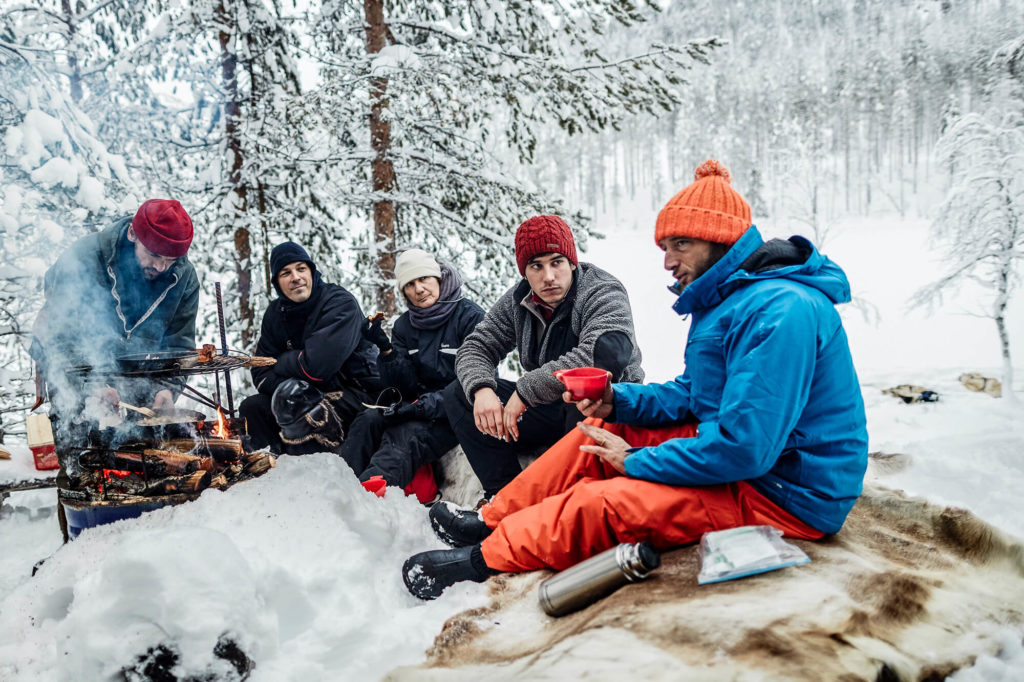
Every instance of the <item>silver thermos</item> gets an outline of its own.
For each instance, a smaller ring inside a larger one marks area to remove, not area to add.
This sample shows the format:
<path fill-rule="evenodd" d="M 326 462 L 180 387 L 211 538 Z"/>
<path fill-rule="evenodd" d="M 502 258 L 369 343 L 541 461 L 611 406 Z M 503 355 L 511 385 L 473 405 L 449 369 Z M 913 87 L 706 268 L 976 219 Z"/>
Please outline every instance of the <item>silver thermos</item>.
<path fill-rule="evenodd" d="M 649 542 L 634 543 L 624 543 L 609 549 L 561 572 L 543 582 L 539 588 L 539 601 L 544 611 L 551 616 L 560 616 L 580 609 L 609 594 L 628 582 L 636 582 L 646 577 L 648 573 L 660 565 L 660 557 Z"/>

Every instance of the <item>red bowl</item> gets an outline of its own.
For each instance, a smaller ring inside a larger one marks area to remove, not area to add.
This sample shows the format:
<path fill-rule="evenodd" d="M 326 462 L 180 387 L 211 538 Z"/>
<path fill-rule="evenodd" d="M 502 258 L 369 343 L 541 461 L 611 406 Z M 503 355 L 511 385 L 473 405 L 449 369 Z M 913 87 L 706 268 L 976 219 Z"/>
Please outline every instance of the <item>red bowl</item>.
<path fill-rule="evenodd" d="M 386 482 L 382 475 L 374 475 L 369 479 L 360 484 L 368 491 L 379 497 L 384 497 L 386 492 Z"/>
<path fill-rule="evenodd" d="M 611 376 L 611 372 L 603 369 L 592 367 L 582 367 L 578 368 L 556 370 L 553 375 L 561 381 L 570 392 L 572 401 L 579 401 L 584 399 L 595 400 L 602 398 Z"/>

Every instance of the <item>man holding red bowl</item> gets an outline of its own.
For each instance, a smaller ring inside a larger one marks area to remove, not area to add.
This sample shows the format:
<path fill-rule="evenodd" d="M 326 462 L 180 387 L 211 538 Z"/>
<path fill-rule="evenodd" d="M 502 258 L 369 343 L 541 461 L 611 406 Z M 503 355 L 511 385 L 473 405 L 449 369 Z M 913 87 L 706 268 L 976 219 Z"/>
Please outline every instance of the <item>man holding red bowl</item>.
<path fill-rule="evenodd" d="M 477 513 L 436 505 L 430 516 L 440 538 L 457 549 L 423 552 L 407 560 L 402 575 L 410 592 L 423 599 L 437 598 L 447 586 L 466 579 L 481 582 L 494 573 L 566 568 L 619 543 L 648 541 L 661 550 L 697 541 L 705 532 L 747 525 L 772 525 L 790 537 L 813 540 L 838 531 L 859 495 L 867 461 L 866 421 L 860 389 L 836 304 L 850 301 L 850 287 L 842 270 L 801 237 L 764 242 L 751 221 L 749 204 L 730 186 L 728 170 L 713 160 L 699 166 L 694 182 L 673 197 L 657 216 L 655 239 L 674 278 L 675 313 L 692 316 L 682 376 L 661 385 L 618 384 L 608 387 L 600 400 L 581 400 L 576 405 L 588 419 L 547 451 Z"/>
<path fill-rule="evenodd" d="M 455 362 L 456 380 L 444 390 L 443 403 L 450 423 L 488 499 L 521 472 L 519 456 L 532 457 L 550 447 L 581 419 L 581 415 L 562 401 L 563 386 L 552 374 L 557 370 L 597 365 L 612 372 L 613 381 L 643 381 L 628 294 L 618 278 L 591 264 L 578 262 L 575 242 L 568 224 L 559 216 L 543 215 L 529 218 L 518 227 L 515 236 L 515 256 L 521 278 L 501 296 L 459 348 Z M 515 350 L 525 373 L 515 382 L 496 377 L 497 367 Z"/>

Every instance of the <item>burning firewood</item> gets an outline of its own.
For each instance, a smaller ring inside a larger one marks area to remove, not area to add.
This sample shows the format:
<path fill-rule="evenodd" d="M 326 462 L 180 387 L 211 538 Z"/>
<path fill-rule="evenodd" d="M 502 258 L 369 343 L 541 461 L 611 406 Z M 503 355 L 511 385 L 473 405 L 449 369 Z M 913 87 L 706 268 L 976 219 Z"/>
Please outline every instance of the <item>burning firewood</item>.
<path fill-rule="evenodd" d="M 120 495 L 126 495 L 142 497 L 146 495 L 149 484 L 148 478 L 144 474 L 118 469 L 102 469 L 87 473 L 80 478 L 80 484 L 90 491 L 98 492 L 103 498 L 110 499 Z"/>
<path fill-rule="evenodd" d="M 190 473 L 202 468 L 202 458 L 198 456 L 165 450 L 149 448 L 143 451 L 144 456 L 158 458 L 168 465 L 169 470 L 179 473 Z"/>
<path fill-rule="evenodd" d="M 240 440 L 227 438 L 205 438 L 201 437 L 195 440 L 191 439 L 173 439 L 162 442 L 160 446 L 168 449 L 188 453 L 197 453 L 207 456 L 211 456 L 220 462 L 240 459 L 244 451 Z"/>
<path fill-rule="evenodd" d="M 264 452 L 258 451 L 253 452 L 247 452 L 240 458 L 243 464 L 246 465 L 250 464 L 262 458 L 268 454 Z"/>
<path fill-rule="evenodd" d="M 80 465 L 87 470 L 113 470 L 142 475 L 151 478 L 190 473 L 200 469 L 201 458 L 193 456 L 186 456 L 176 453 L 151 449 L 140 452 L 124 450 L 112 451 L 103 451 L 93 450 L 82 453 L 79 458 Z"/>
<path fill-rule="evenodd" d="M 212 479 L 210 472 L 199 470 L 187 476 L 173 477 L 169 477 L 157 482 L 149 487 L 148 492 L 152 494 L 160 495 L 178 493 L 186 493 L 197 492 L 205 489 L 210 486 Z"/>
<path fill-rule="evenodd" d="M 258 456 L 245 464 L 243 471 L 247 476 L 258 476 L 264 473 L 276 465 L 276 460 L 272 455 L 264 453 L 251 453 Z"/>
<path fill-rule="evenodd" d="M 197 445 L 197 452 L 211 456 L 217 461 L 222 462 L 237 460 L 244 452 L 240 441 L 235 439 L 206 438 L 201 440 Z"/>

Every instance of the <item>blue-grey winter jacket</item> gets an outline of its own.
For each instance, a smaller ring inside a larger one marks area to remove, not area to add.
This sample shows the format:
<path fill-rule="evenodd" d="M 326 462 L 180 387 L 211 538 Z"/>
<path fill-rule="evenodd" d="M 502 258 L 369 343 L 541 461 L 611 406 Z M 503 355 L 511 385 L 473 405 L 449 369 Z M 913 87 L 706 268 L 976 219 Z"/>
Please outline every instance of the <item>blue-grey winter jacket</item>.
<path fill-rule="evenodd" d="M 850 287 L 843 271 L 802 237 L 765 243 L 752 225 L 722 259 L 684 290 L 672 308 L 679 314 L 692 316 L 685 354 L 684 374 L 661 385 L 615 384 L 614 421 L 635 425 L 665 425 L 695 418 L 700 423 L 697 437 L 672 439 L 660 445 L 635 449 L 624 463 L 628 476 L 676 485 L 709 485 L 743 480 L 807 524 L 827 534 L 838 531 L 860 493 L 867 460 L 867 434 L 864 407 L 845 332 L 834 304 L 850 301 Z"/>
<path fill-rule="evenodd" d="M 68 367 L 79 365 L 107 365 L 120 354 L 172 350 L 195 350 L 195 326 L 199 297 L 199 279 L 187 256 L 179 257 L 168 270 L 155 280 L 146 281 L 134 253 L 134 246 L 126 237 L 132 218 L 128 215 L 99 232 L 82 236 L 62 253 L 44 276 L 45 303 L 37 319 L 35 329 L 37 359 L 44 360 L 50 372 L 61 373 Z"/>

